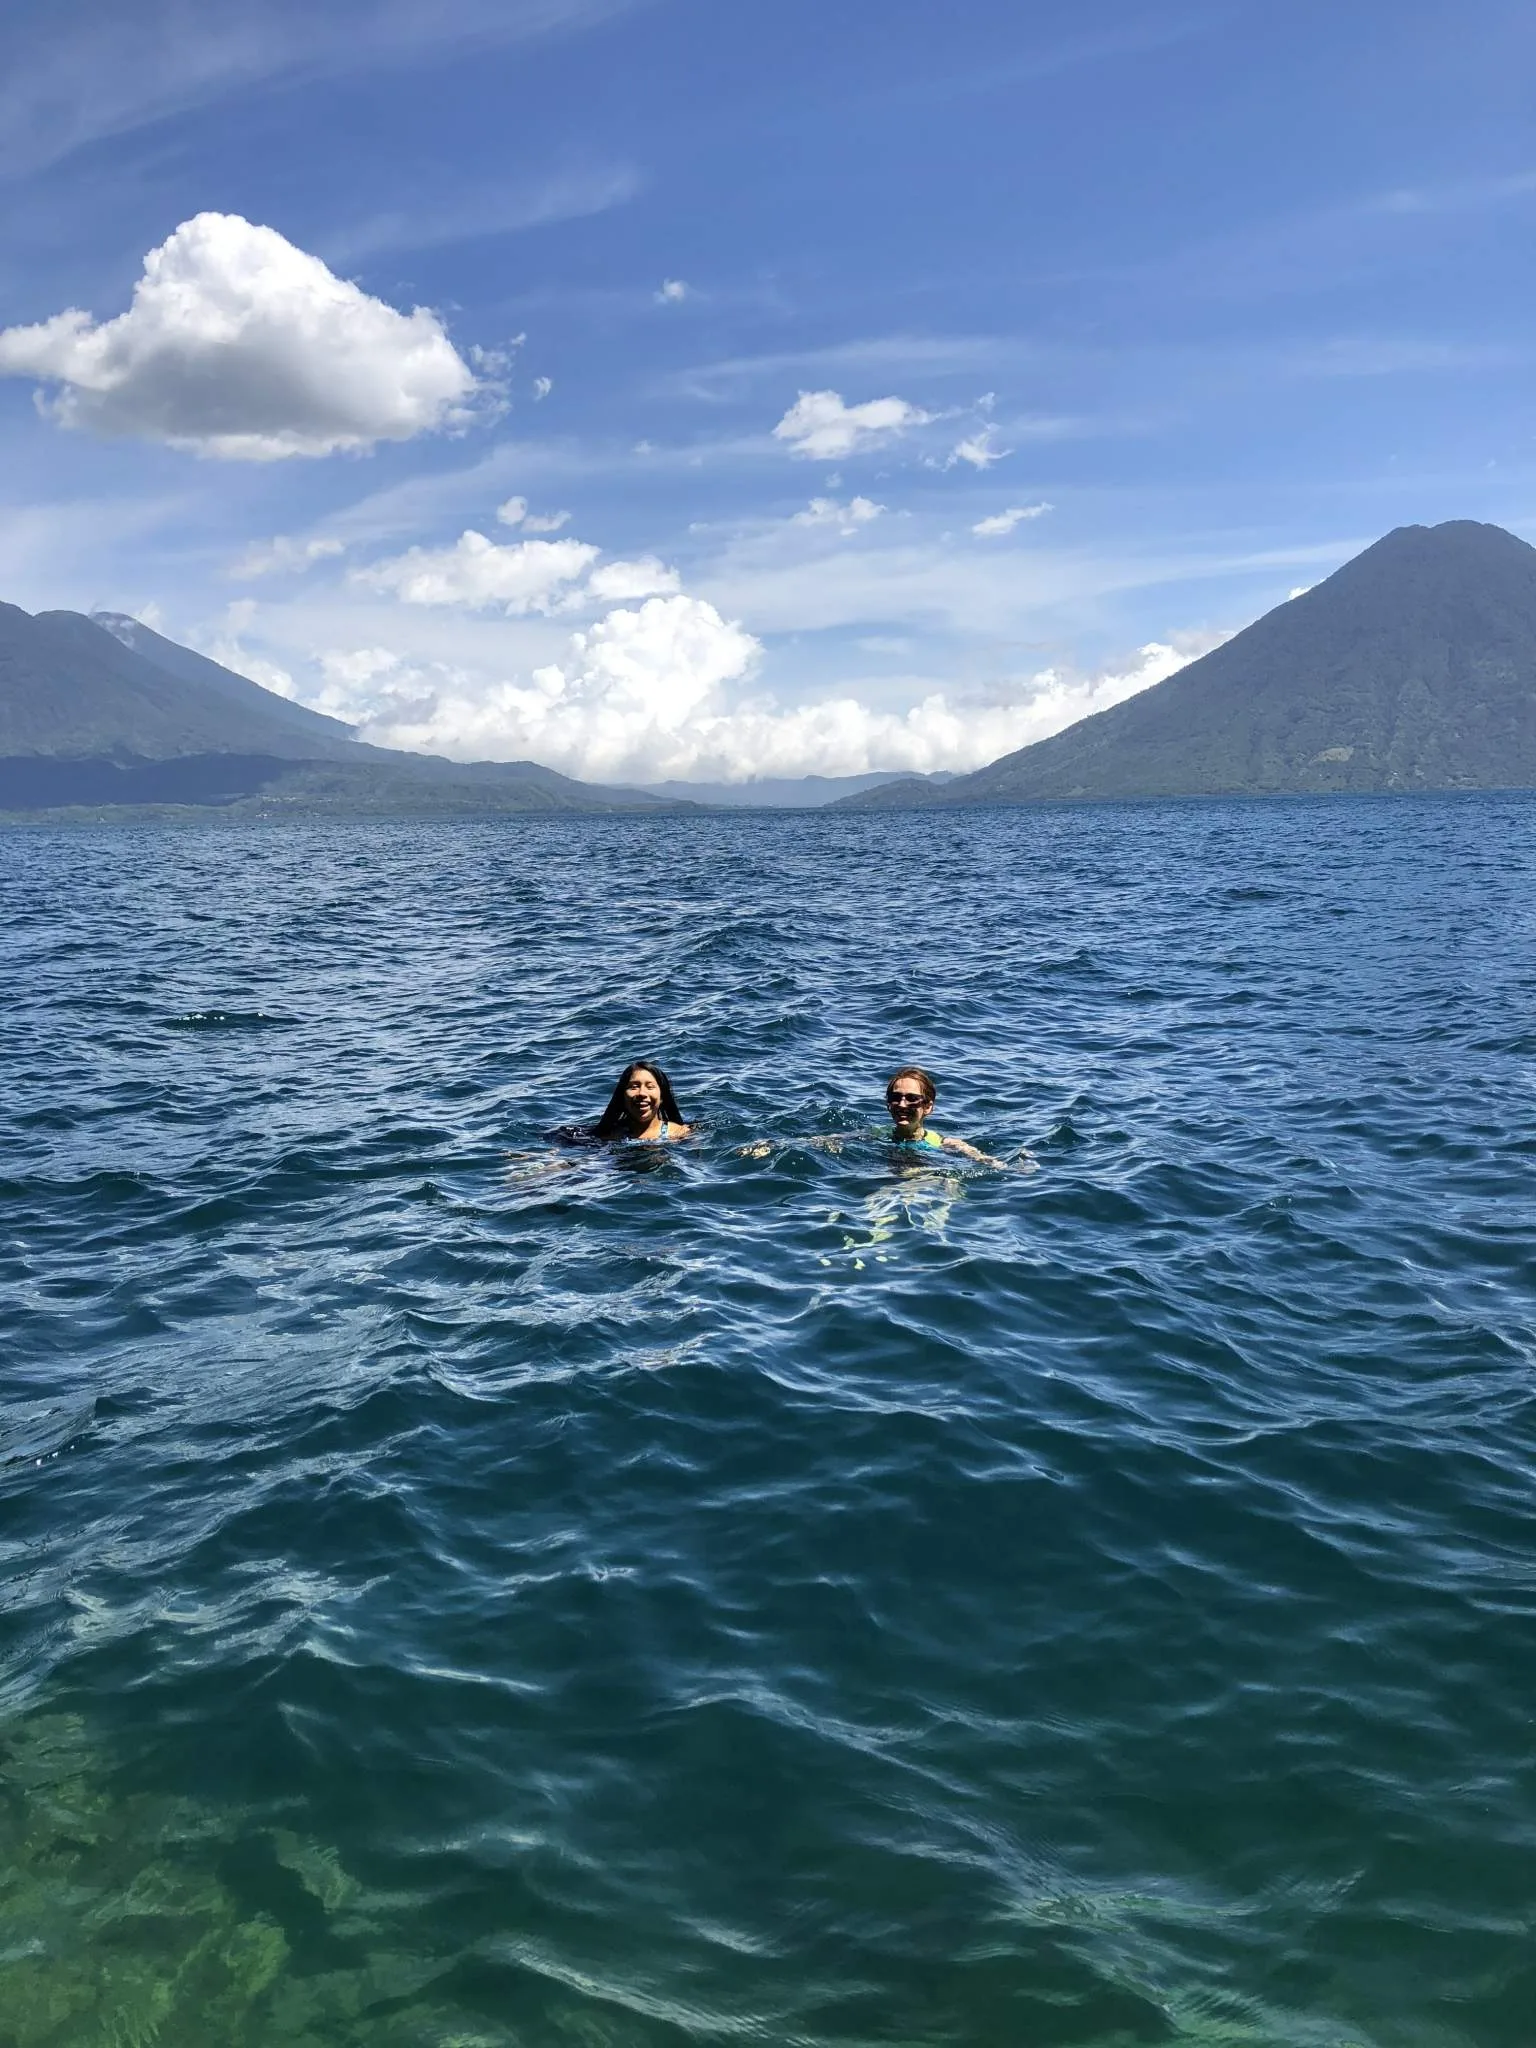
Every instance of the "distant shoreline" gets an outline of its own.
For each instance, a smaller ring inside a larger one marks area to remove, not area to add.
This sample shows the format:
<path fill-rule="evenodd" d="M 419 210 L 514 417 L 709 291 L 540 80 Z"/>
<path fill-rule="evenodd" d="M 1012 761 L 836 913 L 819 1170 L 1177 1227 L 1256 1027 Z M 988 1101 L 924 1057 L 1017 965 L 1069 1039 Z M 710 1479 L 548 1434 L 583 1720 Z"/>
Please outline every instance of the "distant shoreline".
<path fill-rule="evenodd" d="M 820 815 L 854 823 L 878 819 L 940 818 L 947 822 L 1011 812 L 1118 811 L 1193 806 L 1378 804 L 1494 798 L 1536 798 L 1536 785 L 1516 784 L 1395 790 L 1183 792 L 1105 797 L 1075 796 L 975 800 L 951 804 L 846 808 L 834 802 L 806 806 L 729 804 L 644 808 L 411 809 L 333 810 L 297 806 L 263 809 L 219 805 L 62 807 L 52 810 L 0 811 L 0 829 L 16 831 L 100 827 L 147 829 L 195 824 L 220 829 L 260 826 L 435 824 L 461 826 L 610 824 L 624 822 L 690 824 L 742 818 L 800 820 Z"/>

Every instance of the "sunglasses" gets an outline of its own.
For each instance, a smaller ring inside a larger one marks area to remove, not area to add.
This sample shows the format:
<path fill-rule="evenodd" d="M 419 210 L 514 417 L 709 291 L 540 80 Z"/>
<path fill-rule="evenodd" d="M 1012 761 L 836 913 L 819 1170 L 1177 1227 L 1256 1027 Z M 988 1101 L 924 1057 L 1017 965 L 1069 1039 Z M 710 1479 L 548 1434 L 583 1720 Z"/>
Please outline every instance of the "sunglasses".
<path fill-rule="evenodd" d="M 892 1105 L 921 1104 L 928 1099 L 921 1093 L 907 1093 L 891 1091 L 887 1095 L 887 1102 Z"/>

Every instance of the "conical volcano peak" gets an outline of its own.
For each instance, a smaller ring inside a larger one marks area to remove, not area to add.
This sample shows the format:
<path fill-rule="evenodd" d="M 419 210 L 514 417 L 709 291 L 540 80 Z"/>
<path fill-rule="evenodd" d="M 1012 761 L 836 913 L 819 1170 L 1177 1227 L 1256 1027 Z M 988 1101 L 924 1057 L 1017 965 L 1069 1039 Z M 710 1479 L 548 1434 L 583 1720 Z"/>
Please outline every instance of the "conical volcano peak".
<path fill-rule="evenodd" d="M 1149 690 L 955 782 L 926 800 L 941 803 L 1209 794 L 1263 794 L 1536 787 L 1536 548 L 1498 526 L 1467 519 L 1396 528 L 1305 593 L 1278 606 L 1220 647 Z M 860 805 L 880 804 L 881 792 L 869 792 Z"/>
<path fill-rule="evenodd" d="M 1453 520 L 1431 526 L 1412 524 L 1393 529 L 1335 573 L 1346 578 L 1370 565 L 1442 563 L 1465 571 L 1514 563 L 1536 564 L 1536 548 L 1498 525 L 1468 520 Z"/>

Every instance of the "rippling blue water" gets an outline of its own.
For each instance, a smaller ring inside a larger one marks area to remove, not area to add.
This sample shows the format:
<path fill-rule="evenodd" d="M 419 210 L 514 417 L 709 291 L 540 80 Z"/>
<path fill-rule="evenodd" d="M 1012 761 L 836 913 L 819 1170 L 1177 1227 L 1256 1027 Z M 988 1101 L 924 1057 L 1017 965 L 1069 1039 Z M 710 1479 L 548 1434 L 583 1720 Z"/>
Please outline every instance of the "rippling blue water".
<path fill-rule="evenodd" d="M 0 840 L 5 919 L 0 1707 L 0 2042 L 37 2043 L 823 2044 L 1527 2046 L 1536 2033 L 1531 1185 L 1536 1172 L 1536 802 L 1476 800 L 1077 808 L 982 814 L 12 833 Z M 622 1062 L 662 1057 L 704 1134 L 687 1148 L 557 1154 L 540 1133 L 597 1111 Z M 899 1165 L 867 1132 L 889 1067 L 913 1058 L 941 1075 L 940 1128 L 1041 1160 L 1038 1174 Z"/>

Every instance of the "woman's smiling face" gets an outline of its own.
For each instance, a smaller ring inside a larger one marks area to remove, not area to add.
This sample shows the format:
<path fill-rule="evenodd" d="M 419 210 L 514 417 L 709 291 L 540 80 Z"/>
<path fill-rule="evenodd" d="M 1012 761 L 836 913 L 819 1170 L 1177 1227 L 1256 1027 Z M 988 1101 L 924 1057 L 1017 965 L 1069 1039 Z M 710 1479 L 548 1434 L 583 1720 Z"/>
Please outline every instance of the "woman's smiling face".
<path fill-rule="evenodd" d="M 625 1085 L 623 1096 L 623 1105 L 626 1119 L 634 1128 L 643 1129 L 660 1115 L 661 1089 L 656 1077 L 649 1069 L 641 1067 L 634 1071 Z"/>
<path fill-rule="evenodd" d="M 920 1130 L 931 1103 L 921 1078 L 913 1073 L 904 1073 L 893 1076 L 887 1087 L 886 1102 L 892 1124 L 900 1135 L 907 1136 Z"/>

